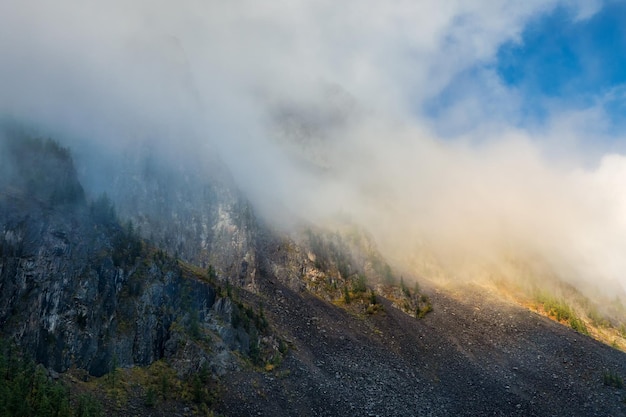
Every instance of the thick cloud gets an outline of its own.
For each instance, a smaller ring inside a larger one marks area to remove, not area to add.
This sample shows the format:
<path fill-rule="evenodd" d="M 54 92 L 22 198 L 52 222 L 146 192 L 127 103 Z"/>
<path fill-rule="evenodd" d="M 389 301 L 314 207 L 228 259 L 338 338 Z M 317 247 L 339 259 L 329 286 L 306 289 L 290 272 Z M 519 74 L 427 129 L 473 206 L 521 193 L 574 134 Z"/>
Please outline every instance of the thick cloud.
<path fill-rule="evenodd" d="M 626 285 L 626 219 L 626 201 L 619 189 L 626 176 L 626 160 L 617 154 L 604 156 L 602 148 L 589 152 L 587 135 L 601 134 L 595 129 L 567 129 L 569 115 L 555 109 L 552 122 L 540 131 L 520 129 L 516 93 L 506 88 L 488 68 L 500 44 L 518 39 L 528 20 L 555 7 L 557 1 L 338 1 L 111 1 L 107 2 L 7 0 L 0 3 L 0 113 L 67 140 L 84 149 L 98 148 L 98 155 L 114 155 L 138 143 L 147 144 L 172 159 L 218 151 L 243 189 L 269 218 L 324 222 L 340 213 L 371 229 L 387 252 L 398 259 L 408 259 L 427 246 L 429 252 L 467 272 L 468 261 L 489 264 L 504 256 L 539 258 L 570 281 Z M 435 120 L 423 108 L 450 87 L 463 92 L 458 101 Z M 598 5 L 580 1 L 572 18 L 583 19 L 593 14 Z M 459 84 L 459 75 L 473 68 L 483 68 L 480 77 Z M 447 138 L 440 137 L 443 125 L 449 126 Z"/>

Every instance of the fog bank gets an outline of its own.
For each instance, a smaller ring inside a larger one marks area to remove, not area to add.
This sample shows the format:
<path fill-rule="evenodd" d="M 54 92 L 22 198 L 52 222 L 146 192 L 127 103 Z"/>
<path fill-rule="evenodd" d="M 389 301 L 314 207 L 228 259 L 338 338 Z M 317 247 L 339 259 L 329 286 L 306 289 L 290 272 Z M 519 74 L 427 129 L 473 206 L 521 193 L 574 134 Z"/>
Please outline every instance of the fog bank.
<path fill-rule="evenodd" d="M 503 258 L 539 259 L 568 282 L 592 284 L 605 289 L 626 288 L 626 205 L 626 158 L 603 128 L 603 112 L 593 107 L 576 113 L 554 107 L 543 126 L 521 126 L 517 93 L 503 85 L 488 64 L 504 42 L 518 40 L 528 20 L 557 6 L 558 1 L 501 2 L 497 1 L 343 2 L 274 1 L 261 4 L 245 0 L 229 2 L 110 1 L 100 5 L 76 1 L 5 1 L 0 4 L 0 115 L 65 141 L 84 157 L 97 161 L 87 178 L 105 191 L 108 184 L 98 173 L 130 148 L 146 147 L 174 165 L 218 158 L 228 166 L 238 184 L 265 216 L 279 225 L 303 221 L 324 224 L 340 215 L 371 230 L 385 253 L 402 263 L 426 251 L 464 276 L 471 266 L 497 264 Z M 436 117 L 425 110 L 426 104 L 440 95 L 455 76 L 474 67 L 481 70 L 480 82 L 467 88 L 449 110 Z M 583 19 L 595 13 L 589 2 L 566 2 L 574 18 Z"/>

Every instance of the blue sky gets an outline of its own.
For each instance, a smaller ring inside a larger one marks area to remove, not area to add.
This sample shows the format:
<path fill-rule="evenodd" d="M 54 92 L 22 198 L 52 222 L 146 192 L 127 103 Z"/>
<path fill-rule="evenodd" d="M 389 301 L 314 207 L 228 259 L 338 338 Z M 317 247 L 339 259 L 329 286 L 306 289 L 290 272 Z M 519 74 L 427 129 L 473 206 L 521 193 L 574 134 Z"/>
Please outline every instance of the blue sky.
<path fill-rule="evenodd" d="M 547 13 L 540 13 L 526 23 L 518 40 L 507 41 L 501 45 L 492 59 L 479 62 L 458 74 L 440 94 L 424 104 L 428 115 L 439 118 L 462 100 L 472 97 L 480 96 L 487 115 L 502 112 L 502 106 L 515 109 L 506 113 L 507 122 L 527 129 L 549 123 L 555 107 L 560 111 L 582 110 L 593 108 L 601 109 L 608 123 L 604 130 L 615 136 L 626 133 L 626 58 L 626 1 L 609 1 L 594 14 L 584 19 L 577 19 L 576 9 L 560 6 Z M 499 100 L 491 96 L 492 92 L 484 90 L 485 78 L 494 74 L 501 85 L 518 100 Z M 442 127 L 443 133 L 456 134 L 470 126 L 463 124 L 458 129 Z"/>
<path fill-rule="evenodd" d="M 498 52 L 496 66 L 498 74 L 506 85 L 519 89 L 524 96 L 523 106 L 528 112 L 546 99 L 554 99 L 562 101 L 565 105 L 582 107 L 593 105 L 598 99 L 626 82 L 626 2 L 613 2 L 606 5 L 592 17 L 584 20 L 577 20 L 570 10 L 560 7 L 549 14 L 530 22 L 524 30 L 521 43 L 509 42 L 502 46 Z M 625 119 L 623 103 L 611 102 L 607 109 L 614 122 L 621 125 Z"/>

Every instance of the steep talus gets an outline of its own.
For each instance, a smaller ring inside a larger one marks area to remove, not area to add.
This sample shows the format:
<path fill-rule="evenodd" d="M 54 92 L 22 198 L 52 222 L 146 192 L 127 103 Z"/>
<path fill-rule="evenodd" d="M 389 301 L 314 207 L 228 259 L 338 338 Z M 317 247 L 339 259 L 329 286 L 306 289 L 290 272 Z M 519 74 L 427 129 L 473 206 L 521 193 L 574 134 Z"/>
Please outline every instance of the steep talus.
<path fill-rule="evenodd" d="M 234 387 L 225 397 L 222 412 L 232 415 L 293 415 L 316 416 L 354 415 L 406 416 L 483 415 L 557 416 L 596 415 L 625 415 L 624 390 L 605 386 L 602 378 L 607 372 L 626 373 L 626 356 L 618 351 L 517 306 L 500 301 L 476 286 L 465 288 L 463 302 L 442 293 L 433 293 L 434 311 L 421 320 L 417 320 L 392 307 L 389 302 L 383 300 L 384 313 L 360 318 L 306 293 L 297 293 L 275 282 L 264 287 L 264 294 L 274 301 L 268 305 L 267 315 L 294 347 L 284 362 L 270 373 L 257 373 L 244 370 L 226 375 L 227 384 Z"/>

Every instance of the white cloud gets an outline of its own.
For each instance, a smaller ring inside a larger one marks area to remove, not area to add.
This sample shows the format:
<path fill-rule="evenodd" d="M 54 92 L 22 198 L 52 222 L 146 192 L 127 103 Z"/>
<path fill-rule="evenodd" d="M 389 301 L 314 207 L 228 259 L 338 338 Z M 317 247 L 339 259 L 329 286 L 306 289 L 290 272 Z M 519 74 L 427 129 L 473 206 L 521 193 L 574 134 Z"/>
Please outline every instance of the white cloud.
<path fill-rule="evenodd" d="M 580 21 L 588 19 L 595 15 L 602 7 L 606 0 L 575 0 L 571 3 L 575 8 L 575 20 Z"/>
<path fill-rule="evenodd" d="M 111 1 L 107 2 L 4 0 L 0 5 L 0 112 L 63 135 L 114 149 L 145 140 L 164 148 L 164 154 L 197 154 L 208 144 L 217 148 L 246 192 L 268 213 L 283 208 L 318 222 L 340 211 L 370 226 L 380 240 L 403 255 L 409 255 L 417 242 L 429 241 L 441 251 L 478 259 L 498 256 L 503 246 L 543 255 L 557 268 L 575 275 L 625 281 L 626 266 L 619 260 L 625 241 L 620 199 L 612 200 L 622 174 L 622 159 L 605 161 L 597 171 L 573 169 L 578 164 L 576 148 L 568 141 L 566 162 L 558 161 L 540 143 L 559 143 L 573 122 L 557 112 L 547 130 L 531 134 L 510 123 L 519 120 L 516 92 L 505 88 L 489 70 L 459 86 L 464 96 L 436 124 L 420 111 L 424 103 L 441 93 L 461 72 L 490 63 L 502 42 L 518 40 L 527 21 L 554 8 L 557 1 L 506 2 L 502 1 L 269 1 Z M 462 137 L 442 140 L 430 126 L 449 122 Z M 578 17 L 591 15 L 583 1 L 578 6 Z M 586 260 L 573 267 L 583 253 Z"/>

